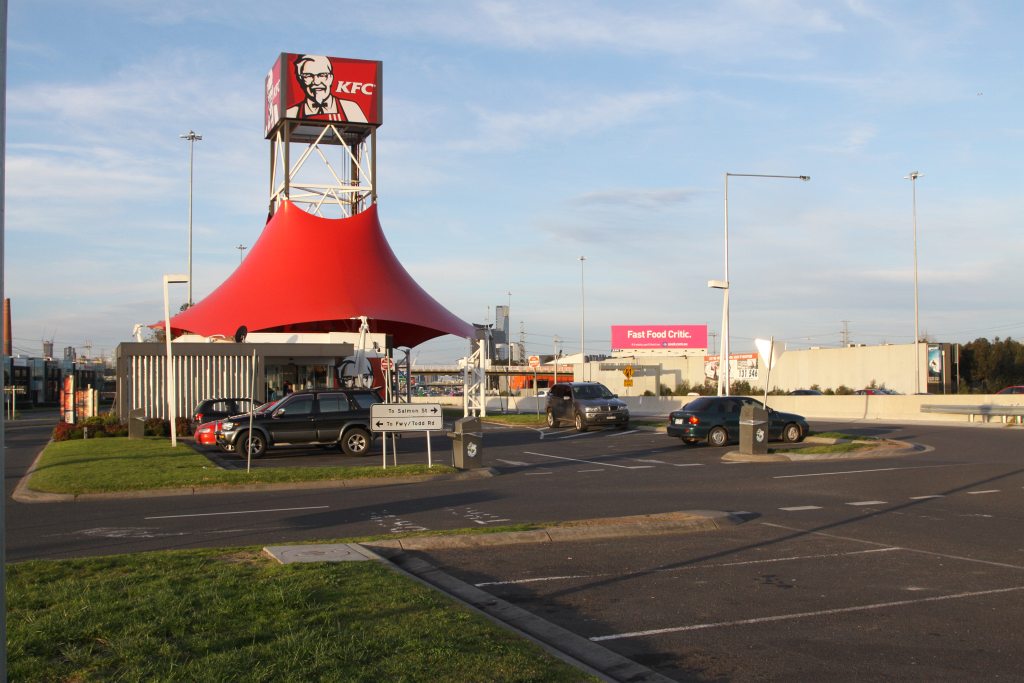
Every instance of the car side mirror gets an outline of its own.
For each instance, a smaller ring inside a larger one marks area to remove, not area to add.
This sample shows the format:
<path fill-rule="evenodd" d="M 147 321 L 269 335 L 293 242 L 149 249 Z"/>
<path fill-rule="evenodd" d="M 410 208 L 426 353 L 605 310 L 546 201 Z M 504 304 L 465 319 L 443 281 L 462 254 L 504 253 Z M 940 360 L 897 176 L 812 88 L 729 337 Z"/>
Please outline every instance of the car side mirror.
<path fill-rule="evenodd" d="M 563 396 L 563 400 L 567 401 L 571 400 L 571 397 L 569 396 Z"/>
<path fill-rule="evenodd" d="M 275 418 L 285 414 L 286 411 L 285 408 L 280 408 L 276 410 L 272 413 L 274 414 L 271 416 Z"/>

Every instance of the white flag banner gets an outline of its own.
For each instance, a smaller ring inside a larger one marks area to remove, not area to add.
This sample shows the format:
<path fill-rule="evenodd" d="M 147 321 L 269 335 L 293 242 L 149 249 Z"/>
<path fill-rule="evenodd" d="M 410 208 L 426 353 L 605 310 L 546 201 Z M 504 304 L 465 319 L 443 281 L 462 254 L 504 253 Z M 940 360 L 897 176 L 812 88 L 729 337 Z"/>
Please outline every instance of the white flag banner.
<path fill-rule="evenodd" d="M 756 338 L 754 343 L 759 355 L 765 364 L 766 369 L 770 371 L 776 366 L 779 358 L 783 353 L 774 343 L 773 338 L 767 339 Z"/>

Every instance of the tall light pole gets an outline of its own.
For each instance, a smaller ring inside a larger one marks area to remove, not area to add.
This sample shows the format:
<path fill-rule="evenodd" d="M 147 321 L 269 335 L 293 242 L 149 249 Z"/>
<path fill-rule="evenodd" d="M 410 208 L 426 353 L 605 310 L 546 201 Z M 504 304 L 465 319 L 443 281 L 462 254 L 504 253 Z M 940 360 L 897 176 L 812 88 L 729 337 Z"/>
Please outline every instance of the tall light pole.
<path fill-rule="evenodd" d="M 723 290 L 723 319 L 720 358 L 718 395 L 728 395 L 731 385 L 729 356 L 730 352 L 729 307 L 729 230 L 728 191 L 729 177 L 743 177 L 789 179 L 797 179 L 805 182 L 811 180 L 809 175 L 785 175 L 763 174 L 733 173 L 725 172 L 724 177 L 724 281 L 716 281 L 720 285 L 708 285 Z"/>
<path fill-rule="evenodd" d="M 188 304 L 191 307 L 193 303 L 192 288 L 192 220 L 193 198 L 193 177 L 194 143 L 198 140 L 202 140 L 202 136 L 191 130 L 186 134 L 180 134 L 179 138 L 189 141 L 189 194 L 188 217 Z"/>
<path fill-rule="evenodd" d="M 580 256 L 579 259 L 581 266 L 581 348 L 582 378 L 585 382 L 587 367 L 585 349 L 585 299 L 584 276 L 584 264 L 586 260 L 586 256 Z"/>
<path fill-rule="evenodd" d="M 234 248 L 238 249 L 240 252 L 240 265 L 242 261 L 244 256 L 244 252 L 247 248 L 247 246 L 242 244 L 240 244 Z"/>
<path fill-rule="evenodd" d="M 169 303 L 169 295 L 168 288 L 169 284 L 190 283 L 190 278 L 183 274 L 163 274 L 163 288 L 165 324 L 166 361 L 167 365 L 166 378 L 167 389 L 166 393 L 170 426 L 172 447 L 177 447 L 176 430 L 176 392 L 172 350 L 172 335 L 170 326 Z"/>
<path fill-rule="evenodd" d="M 513 358 L 513 347 L 511 339 L 511 317 L 510 313 L 511 307 L 511 298 L 512 294 L 510 290 L 506 292 L 508 299 L 508 304 L 506 312 L 507 319 L 506 330 L 506 339 L 508 354 L 507 365 L 511 365 Z"/>
<path fill-rule="evenodd" d="M 915 393 L 920 393 L 920 370 L 919 347 L 920 338 L 919 331 L 919 312 L 918 279 L 917 223 L 916 202 L 916 180 L 924 175 L 917 171 L 912 171 L 904 178 L 912 180 L 912 199 L 914 246 L 914 257 L 913 261 L 914 269 L 914 343 Z"/>
<path fill-rule="evenodd" d="M 558 345 L 561 340 L 556 334 L 553 338 L 553 363 L 554 373 L 552 385 L 557 383 L 558 379 Z"/>

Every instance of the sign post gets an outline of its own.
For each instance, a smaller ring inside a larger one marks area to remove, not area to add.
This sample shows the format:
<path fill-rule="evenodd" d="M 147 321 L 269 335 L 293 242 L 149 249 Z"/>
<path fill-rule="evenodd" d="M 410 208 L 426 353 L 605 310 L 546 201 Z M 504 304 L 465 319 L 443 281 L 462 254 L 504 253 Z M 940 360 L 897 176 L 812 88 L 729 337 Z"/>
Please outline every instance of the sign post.
<path fill-rule="evenodd" d="M 540 364 L 540 358 L 536 355 L 531 355 L 528 359 L 529 366 L 533 369 L 534 375 L 534 393 L 536 414 L 539 418 L 540 413 L 539 406 L 539 398 L 537 394 L 538 392 L 537 369 Z"/>
<path fill-rule="evenodd" d="M 432 467 L 432 457 L 430 439 L 430 432 L 443 429 L 443 414 L 440 404 L 379 403 L 371 405 L 371 413 L 370 426 L 372 431 L 384 433 L 383 446 L 383 468 L 386 468 L 387 433 L 411 431 L 421 431 L 426 432 L 428 460 L 428 467 Z"/>

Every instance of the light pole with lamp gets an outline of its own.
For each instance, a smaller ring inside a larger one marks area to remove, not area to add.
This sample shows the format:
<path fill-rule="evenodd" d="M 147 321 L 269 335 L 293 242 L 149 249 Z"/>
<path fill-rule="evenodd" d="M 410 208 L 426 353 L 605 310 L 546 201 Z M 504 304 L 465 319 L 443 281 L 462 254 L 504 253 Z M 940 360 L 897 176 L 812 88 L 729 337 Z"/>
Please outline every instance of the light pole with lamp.
<path fill-rule="evenodd" d="M 731 387 L 730 365 L 729 360 L 730 348 L 729 337 L 730 333 L 729 326 L 729 230 L 728 189 L 729 177 L 743 177 L 789 179 L 797 179 L 805 182 L 810 180 L 810 176 L 804 175 L 785 175 L 763 174 L 733 173 L 725 172 L 724 177 L 724 281 L 711 281 L 719 284 L 713 285 L 709 281 L 709 287 L 723 289 L 723 323 L 721 333 L 722 338 L 720 355 L 718 395 L 728 395 Z"/>
<path fill-rule="evenodd" d="M 170 422 L 171 440 L 172 447 L 177 447 L 176 430 L 176 397 L 172 348 L 172 335 L 170 325 L 168 285 L 190 283 L 190 276 L 183 274 L 163 274 L 163 290 L 165 321 L 166 360 L 167 368 L 166 376 L 167 392 L 167 403 Z"/>
<path fill-rule="evenodd" d="M 904 178 L 912 181 L 912 201 L 914 245 L 914 339 L 913 347 L 914 351 L 915 383 L 915 393 L 920 393 L 920 370 L 919 347 L 920 338 L 919 331 L 919 313 L 918 280 L 917 225 L 916 202 L 916 180 L 924 175 L 917 171 L 912 171 Z"/>
<path fill-rule="evenodd" d="M 585 349 L 585 299 L 584 276 L 584 264 L 586 260 L 586 256 L 580 256 L 579 259 L 581 266 L 581 348 L 582 378 L 585 382 L 587 369 Z"/>
<path fill-rule="evenodd" d="M 239 246 L 234 247 L 239 250 L 240 254 L 240 265 L 243 260 L 244 256 L 244 252 L 247 248 L 247 246 L 242 244 L 237 245 Z"/>
<path fill-rule="evenodd" d="M 188 304 L 191 307 L 193 303 L 192 292 L 192 228 L 193 186 L 193 173 L 194 143 L 198 140 L 202 140 L 202 136 L 191 130 L 186 134 L 180 134 L 179 138 L 189 141 L 189 195 L 188 218 Z"/>

